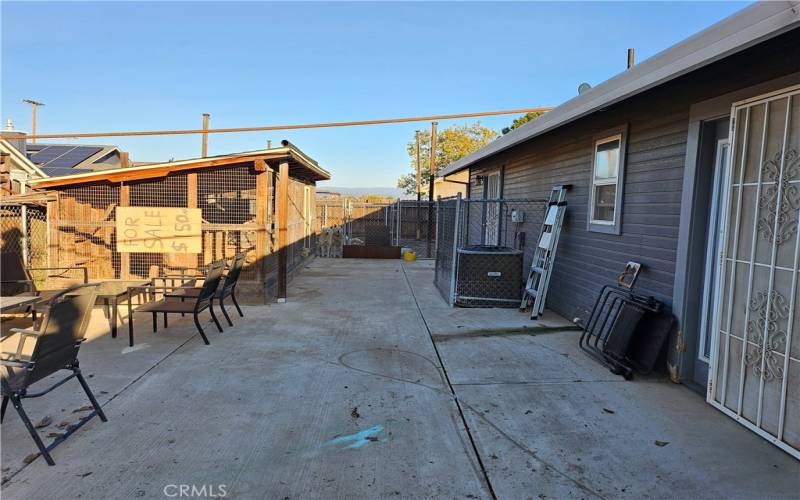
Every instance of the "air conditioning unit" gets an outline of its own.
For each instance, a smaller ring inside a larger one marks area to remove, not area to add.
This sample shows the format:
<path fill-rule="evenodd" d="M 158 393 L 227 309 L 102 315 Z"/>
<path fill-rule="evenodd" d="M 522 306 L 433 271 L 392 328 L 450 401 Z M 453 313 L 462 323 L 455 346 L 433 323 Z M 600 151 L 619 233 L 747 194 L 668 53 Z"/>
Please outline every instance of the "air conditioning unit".
<path fill-rule="evenodd" d="M 477 245 L 457 249 L 456 297 L 455 304 L 464 307 L 519 307 L 522 290 L 523 252 L 509 247 Z"/>

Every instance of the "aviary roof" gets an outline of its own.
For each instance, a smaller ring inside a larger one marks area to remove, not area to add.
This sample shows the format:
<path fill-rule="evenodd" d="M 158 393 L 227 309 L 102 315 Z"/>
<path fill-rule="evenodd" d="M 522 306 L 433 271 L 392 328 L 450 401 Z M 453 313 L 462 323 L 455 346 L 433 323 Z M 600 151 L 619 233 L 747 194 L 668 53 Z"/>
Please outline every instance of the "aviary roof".
<path fill-rule="evenodd" d="M 756 3 L 738 12 L 621 73 L 503 136 L 481 149 L 448 165 L 439 175 L 446 176 L 469 167 L 477 162 L 607 107 L 729 56 L 800 26 L 800 0 L 774 2 L 766 1 Z"/>
<path fill-rule="evenodd" d="M 315 161 L 307 156 L 294 145 L 284 141 L 284 147 L 252 151 L 202 158 L 191 159 L 114 169 L 91 171 L 82 171 L 70 170 L 68 174 L 31 181 L 32 186 L 39 188 L 45 188 L 102 181 L 117 182 L 161 177 L 173 172 L 207 168 L 246 162 L 261 159 L 268 161 L 279 161 L 286 158 L 290 166 L 290 176 L 305 178 L 316 181 L 330 179 L 330 174 Z"/>

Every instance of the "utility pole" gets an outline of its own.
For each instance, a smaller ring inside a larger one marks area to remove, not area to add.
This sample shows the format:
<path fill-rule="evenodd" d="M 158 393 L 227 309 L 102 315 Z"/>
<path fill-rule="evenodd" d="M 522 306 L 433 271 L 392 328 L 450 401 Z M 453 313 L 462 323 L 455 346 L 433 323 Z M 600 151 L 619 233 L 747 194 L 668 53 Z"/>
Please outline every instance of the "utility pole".
<path fill-rule="evenodd" d="M 627 69 L 630 69 L 635 64 L 634 59 L 634 48 L 628 48 L 627 51 Z"/>
<path fill-rule="evenodd" d="M 44 106 L 44 103 L 40 102 L 30 99 L 24 99 L 23 102 L 31 105 L 32 109 L 32 116 L 31 135 L 34 137 L 31 139 L 31 143 L 36 143 L 36 137 L 35 139 L 36 134 L 37 124 L 37 111 L 39 106 Z"/>
<path fill-rule="evenodd" d="M 202 138 L 201 155 L 203 158 L 207 157 L 208 141 L 208 135 L 207 131 L 209 128 L 209 123 L 210 113 L 203 113 L 202 117 L 202 128 L 204 132 L 202 134 Z"/>
<path fill-rule="evenodd" d="M 421 167 L 420 144 L 420 132 L 418 129 L 416 132 L 416 178 L 417 204 L 417 209 L 416 239 L 419 241 L 421 237 L 421 186 Z"/>
<path fill-rule="evenodd" d="M 426 257 L 431 258 L 432 256 L 432 225 L 430 222 L 433 218 L 434 184 L 436 172 L 437 129 L 438 122 L 433 121 L 431 125 L 430 154 L 430 160 L 429 164 L 430 171 L 428 191 L 428 222 Z"/>

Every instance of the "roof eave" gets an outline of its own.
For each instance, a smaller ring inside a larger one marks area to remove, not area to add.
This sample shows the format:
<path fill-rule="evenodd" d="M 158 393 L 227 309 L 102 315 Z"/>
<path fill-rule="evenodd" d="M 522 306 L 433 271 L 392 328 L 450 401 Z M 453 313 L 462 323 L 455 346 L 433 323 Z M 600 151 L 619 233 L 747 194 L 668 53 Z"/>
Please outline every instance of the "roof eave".
<path fill-rule="evenodd" d="M 284 158 L 291 158 L 308 170 L 312 172 L 323 180 L 330 178 L 330 174 L 319 166 L 296 148 L 285 147 L 276 149 L 260 150 L 236 154 L 194 159 L 109 170 L 92 171 L 42 179 L 32 180 L 31 185 L 40 188 L 48 188 L 94 182 L 120 182 L 162 177 L 174 172 L 229 165 L 254 161 L 258 159 L 269 160 L 278 160 Z"/>

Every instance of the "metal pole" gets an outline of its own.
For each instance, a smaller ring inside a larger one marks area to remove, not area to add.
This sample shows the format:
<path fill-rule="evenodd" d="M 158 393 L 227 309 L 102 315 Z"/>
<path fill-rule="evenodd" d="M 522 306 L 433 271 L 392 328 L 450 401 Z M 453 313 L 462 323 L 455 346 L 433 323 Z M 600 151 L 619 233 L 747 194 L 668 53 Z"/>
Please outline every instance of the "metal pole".
<path fill-rule="evenodd" d="M 396 246 L 400 246 L 402 223 L 401 201 L 399 197 L 397 200 L 397 229 Z"/>
<path fill-rule="evenodd" d="M 418 242 L 421 238 L 421 216 L 420 212 L 421 208 L 421 167 L 420 144 L 420 132 L 418 129 L 416 132 L 416 179 L 417 201 L 417 212 L 416 217 L 417 221 L 416 230 L 416 239 Z"/>
<path fill-rule="evenodd" d="M 434 241 L 434 254 L 438 259 L 438 246 L 439 222 L 439 216 L 441 204 L 441 196 L 438 196 L 437 198 L 435 214 L 435 223 L 436 237 Z M 430 221 L 427 222 L 430 224 Z"/>
<path fill-rule="evenodd" d="M 454 307 L 457 299 L 457 292 L 456 288 L 457 284 L 457 270 L 458 252 L 460 228 L 461 195 L 460 191 L 458 192 L 456 198 L 453 245 L 452 251 L 451 276 L 451 284 L 450 303 L 451 307 Z"/>
<path fill-rule="evenodd" d="M 202 134 L 201 157 L 207 157 L 208 141 L 208 134 L 210 113 L 203 113 L 202 118 L 202 128 L 203 132 Z"/>
<path fill-rule="evenodd" d="M 431 125 L 430 160 L 430 165 L 428 193 L 428 227 L 427 234 L 426 257 L 431 259 L 432 255 L 432 227 L 430 222 L 433 217 L 434 183 L 436 171 L 437 128 L 437 123 L 435 120 Z"/>
<path fill-rule="evenodd" d="M 25 266 L 31 266 L 31 264 L 28 259 L 29 259 L 28 238 L 28 220 L 27 205 L 22 204 L 21 207 L 21 244 L 22 256 L 23 262 Z"/>

